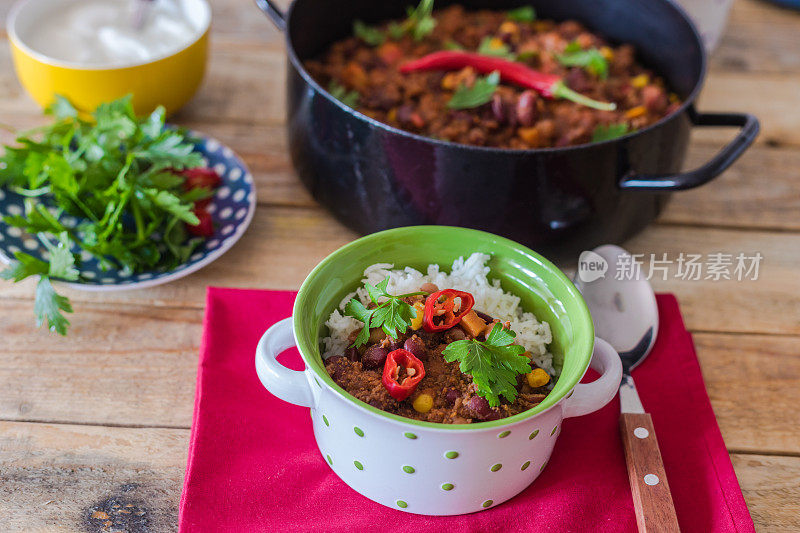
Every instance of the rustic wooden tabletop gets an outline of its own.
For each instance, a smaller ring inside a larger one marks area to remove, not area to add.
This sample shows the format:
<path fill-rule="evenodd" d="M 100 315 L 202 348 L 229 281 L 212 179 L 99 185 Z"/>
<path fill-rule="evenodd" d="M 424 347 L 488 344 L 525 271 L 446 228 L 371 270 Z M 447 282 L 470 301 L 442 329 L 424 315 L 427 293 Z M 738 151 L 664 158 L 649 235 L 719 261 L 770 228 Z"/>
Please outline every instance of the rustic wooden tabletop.
<path fill-rule="evenodd" d="M 187 453 L 206 285 L 296 289 L 313 266 L 332 250 L 356 237 L 315 204 L 298 182 L 290 166 L 284 134 L 284 39 L 249 1 L 215 0 L 211 58 L 207 79 L 195 100 L 173 120 L 219 138 L 237 151 L 252 169 L 258 188 L 258 209 L 248 233 L 230 252 L 210 266 L 182 280 L 153 289 L 103 294 L 69 291 L 75 310 L 69 337 L 64 338 L 33 328 L 33 285 L 3 283 L 0 288 L 0 526 L 3 531 L 168 531 L 177 529 L 177 512 Z M 745 156 L 719 179 L 700 189 L 677 194 L 660 220 L 625 245 L 634 252 L 663 254 L 762 253 L 758 281 L 654 280 L 657 290 L 676 293 L 688 326 L 693 333 L 709 394 L 753 519 L 759 531 L 800 531 L 800 224 L 800 14 L 754 0 L 737 0 L 723 42 L 714 56 L 699 107 L 703 110 L 750 111 L 761 118 L 762 135 Z M 0 46 L 0 122 L 23 129 L 41 122 L 40 111 L 17 84 L 7 46 Z M 687 165 L 694 165 L 710 157 L 733 133 L 723 129 L 695 133 Z M 130 511 L 142 527 L 105 523 L 101 509 L 115 503 Z M 3 19 L 12 2 L 0 1 Z M 1 133 L 0 141 L 11 142 L 11 134 Z"/>

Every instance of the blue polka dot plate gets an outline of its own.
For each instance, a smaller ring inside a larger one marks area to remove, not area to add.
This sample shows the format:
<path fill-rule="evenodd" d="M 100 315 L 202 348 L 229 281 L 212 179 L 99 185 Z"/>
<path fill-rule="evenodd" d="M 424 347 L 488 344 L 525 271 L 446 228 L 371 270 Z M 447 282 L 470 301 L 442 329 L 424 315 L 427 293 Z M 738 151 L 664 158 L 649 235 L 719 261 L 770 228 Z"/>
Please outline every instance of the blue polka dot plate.
<path fill-rule="evenodd" d="M 86 252 L 82 252 L 81 278 L 80 282 L 59 282 L 59 284 L 80 290 L 97 291 L 108 291 L 150 287 L 176 280 L 197 271 L 217 259 L 233 246 L 245 232 L 255 212 L 256 198 L 253 178 L 246 166 L 233 151 L 216 140 L 196 132 L 189 132 L 195 139 L 195 150 L 203 155 L 206 166 L 215 170 L 222 179 L 222 185 L 217 189 L 208 209 L 214 222 L 214 234 L 197 247 L 188 261 L 171 270 L 156 270 L 133 273 L 117 270 L 103 271 L 96 259 Z M 18 250 L 39 258 L 46 258 L 46 249 L 35 236 L 27 234 L 19 228 L 8 226 L 0 217 L 0 262 L 7 264 Z M 0 189 L 0 215 L 20 215 L 24 213 L 24 201 L 22 196 L 8 190 Z M 71 217 L 61 217 L 65 225 L 73 225 L 79 222 Z"/>

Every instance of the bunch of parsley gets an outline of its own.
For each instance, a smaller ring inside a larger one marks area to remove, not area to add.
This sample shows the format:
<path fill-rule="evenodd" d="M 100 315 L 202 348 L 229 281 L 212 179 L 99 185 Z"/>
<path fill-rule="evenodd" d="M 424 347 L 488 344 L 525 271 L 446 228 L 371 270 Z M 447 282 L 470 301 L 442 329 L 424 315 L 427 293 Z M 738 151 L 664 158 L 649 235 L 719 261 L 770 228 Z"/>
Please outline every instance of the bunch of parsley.
<path fill-rule="evenodd" d="M 38 326 L 46 321 L 50 329 L 65 336 L 69 323 L 62 313 L 73 312 L 68 299 L 56 293 L 50 280 L 81 281 L 81 252 L 99 259 L 102 270 L 121 270 L 130 274 L 153 269 L 170 269 L 186 261 L 201 240 L 187 236 L 185 224 L 195 225 L 200 222 L 193 212 L 194 203 L 211 195 L 207 189 L 184 190 L 185 178 L 173 171 L 202 166 L 202 157 L 184 132 L 165 127 L 163 107 L 142 120 L 135 117 L 130 96 L 97 107 L 92 121 L 81 119 L 75 109 L 66 99 L 58 98 L 46 112 L 56 120 L 50 125 L 20 134 L 16 140 L 18 146 L 6 146 L 0 161 L 0 187 L 25 197 L 25 215 L 3 216 L 4 222 L 38 238 L 48 251 L 44 260 L 18 250 L 12 263 L 0 273 L 0 277 L 17 282 L 32 276 L 40 276 L 36 291 L 35 312 Z"/>
<path fill-rule="evenodd" d="M 493 328 L 485 341 L 469 339 L 452 342 L 442 351 L 446 362 L 459 361 L 461 372 L 471 375 L 477 388 L 477 393 L 487 399 L 490 406 L 495 407 L 499 405 L 501 395 L 512 403 L 516 398 L 516 376 L 531 372 L 530 359 L 524 355 L 524 347 L 512 343 L 516 335 L 512 330 L 503 328 L 498 322 Z"/>

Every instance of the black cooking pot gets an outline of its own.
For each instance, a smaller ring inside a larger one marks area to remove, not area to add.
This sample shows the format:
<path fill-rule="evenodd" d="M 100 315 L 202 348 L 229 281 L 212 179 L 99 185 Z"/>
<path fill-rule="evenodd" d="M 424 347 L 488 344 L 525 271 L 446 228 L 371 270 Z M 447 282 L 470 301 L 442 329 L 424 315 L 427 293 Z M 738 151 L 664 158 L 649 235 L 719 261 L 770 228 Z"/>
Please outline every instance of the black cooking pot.
<path fill-rule="evenodd" d="M 387 126 L 349 108 L 330 95 L 304 70 L 303 61 L 321 54 L 332 42 L 351 34 L 354 19 L 375 22 L 404 16 L 406 6 L 418 0 L 296 0 L 285 14 L 269 0 L 255 0 L 285 34 L 289 59 L 287 123 L 292 160 L 302 181 L 316 199 L 345 224 L 358 232 L 367 233 L 403 225 L 436 224 L 471 227 L 501 234 L 557 258 L 576 257 L 577 252 L 604 243 L 619 243 L 641 230 L 661 212 L 671 191 L 693 188 L 710 181 L 733 163 L 753 141 L 760 129 L 755 116 L 739 113 L 698 113 L 693 107 L 705 77 L 706 57 L 702 41 L 685 13 L 669 0 L 568 0 L 550 1 L 478 0 L 436 1 L 437 8 L 456 2 L 472 9 L 506 9 L 533 4 L 539 17 L 558 20 L 574 18 L 612 41 L 630 43 L 636 46 L 639 59 L 665 78 L 670 88 L 685 101 L 679 110 L 651 126 L 611 141 L 560 148 L 517 150 L 468 146 L 425 137 Z M 681 172 L 692 126 L 740 126 L 739 135 L 707 163 L 693 171 Z"/>

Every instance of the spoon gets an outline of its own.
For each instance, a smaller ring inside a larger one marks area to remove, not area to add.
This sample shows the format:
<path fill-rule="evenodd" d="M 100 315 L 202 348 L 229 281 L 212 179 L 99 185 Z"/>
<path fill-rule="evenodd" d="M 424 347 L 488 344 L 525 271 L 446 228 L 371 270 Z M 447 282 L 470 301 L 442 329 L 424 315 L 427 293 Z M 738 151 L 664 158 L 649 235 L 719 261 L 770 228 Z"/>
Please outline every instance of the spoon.
<path fill-rule="evenodd" d="M 651 416 L 645 412 L 630 372 L 646 358 L 655 343 L 658 331 L 658 310 L 653 289 L 627 251 L 615 245 L 603 245 L 594 250 L 582 252 L 574 282 L 584 297 L 592 315 L 596 335 L 608 341 L 618 352 L 622 360 L 623 376 L 620 388 L 620 402 L 621 412 L 620 425 L 639 532 L 680 532 L 677 519 Z"/>

